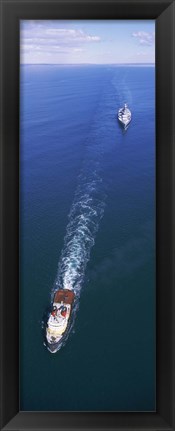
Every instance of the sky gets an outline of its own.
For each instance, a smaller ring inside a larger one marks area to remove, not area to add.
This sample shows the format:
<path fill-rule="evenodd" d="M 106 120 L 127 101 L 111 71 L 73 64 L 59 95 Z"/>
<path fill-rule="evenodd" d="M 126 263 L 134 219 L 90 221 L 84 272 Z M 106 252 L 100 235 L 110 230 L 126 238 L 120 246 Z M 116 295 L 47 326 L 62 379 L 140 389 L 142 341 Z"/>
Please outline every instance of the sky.
<path fill-rule="evenodd" d="M 100 64 L 155 63 L 155 20 L 54 20 L 20 20 L 20 60 L 22 64 Z"/>

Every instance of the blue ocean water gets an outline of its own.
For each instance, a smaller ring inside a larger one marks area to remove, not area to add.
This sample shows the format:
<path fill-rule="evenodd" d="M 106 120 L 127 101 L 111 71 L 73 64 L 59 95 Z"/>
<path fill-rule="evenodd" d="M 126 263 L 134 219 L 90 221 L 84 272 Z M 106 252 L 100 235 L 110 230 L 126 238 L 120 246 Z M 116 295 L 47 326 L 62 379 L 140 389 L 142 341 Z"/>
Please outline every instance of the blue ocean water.
<path fill-rule="evenodd" d="M 155 191 L 155 67 L 113 66 L 66 66 L 26 65 L 21 67 L 21 123 L 20 146 L 20 344 L 20 400 L 21 410 L 96 411 L 155 411 Z M 47 350 L 44 344 L 42 327 L 44 314 L 51 300 L 51 293 L 57 285 L 69 286 L 76 291 L 78 299 L 74 322 L 65 345 L 54 355 Z M 116 112 L 126 101 L 132 112 L 132 121 L 125 133 L 116 119 Z"/>

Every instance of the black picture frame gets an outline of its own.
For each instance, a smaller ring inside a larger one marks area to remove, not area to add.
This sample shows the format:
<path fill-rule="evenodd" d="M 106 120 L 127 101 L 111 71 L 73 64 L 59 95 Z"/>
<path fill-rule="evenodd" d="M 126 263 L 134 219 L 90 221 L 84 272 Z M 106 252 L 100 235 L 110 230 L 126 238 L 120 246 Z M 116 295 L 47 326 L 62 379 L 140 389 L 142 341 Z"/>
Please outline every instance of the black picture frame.
<path fill-rule="evenodd" d="M 1 430 L 87 430 L 137 430 L 175 430 L 175 311 L 175 294 L 174 287 L 175 263 L 174 259 L 175 245 L 175 230 L 174 226 L 175 206 L 175 157 L 174 138 L 175 77 L 174 73 L 175 47 L 174 31 L 175 27 L 175 0 L 124 0 L 62 1 L 37 0 L 33 1 L 1 0 L 2 19 L 1 24 L 1 57 L 2 61 L 1 76 L 2 103 L 1 128 L 1 270 L 1 422 Z M 157 308 L 156 357 L 157 382 L 156 387 L 156 412 L 150 413 L 127 413 L 47 412 L 19 412 L 19 247 L 19 19 L 68 19 L 156 19 L 156 25 L 156 287 L 157 297 L 156 304 Z M 7 304 L 11 316 L 11 320 L 6 320 L 6 312 Z M 7 335 L 10 331 L 11 337 L 9 344 Z M 9 294 L 11 299 L 9 303 Z"/>

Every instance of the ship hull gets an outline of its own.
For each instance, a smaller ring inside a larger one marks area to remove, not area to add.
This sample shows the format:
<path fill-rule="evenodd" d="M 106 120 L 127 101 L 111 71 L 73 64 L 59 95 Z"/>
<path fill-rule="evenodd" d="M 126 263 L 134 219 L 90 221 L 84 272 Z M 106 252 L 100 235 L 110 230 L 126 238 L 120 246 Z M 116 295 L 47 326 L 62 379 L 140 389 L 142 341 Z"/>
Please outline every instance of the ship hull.
<path fill-rule="evenodd" d="M 68 332 L 68 328 L 70 327 L 70 321 L 72 312 L 72 308 L 75 296 L 74 291 L 67 289 L 60 289 L 55 292 L 53 301 L 52 306 L 52 310 L 49 316 L 46 327 L 46 343 L 48 350 L 52 353 L 56 353 L 62 346 Z"/>
<path fill-rule="evenodd" d="M 118 112 L 118 119 L 120 123 L 125 129 L 127 128 L 131 121 L 131 113 L 126 104 L 125 104 L 124 108 L 120 108 Z"/>
<path fill-rule="evenodd" d="M 125 128 L 130 124 L 131 120 L 131 119 L 128 120 L 124 122 L 122 119 L 118 118 L 119 121 L 121 125 Z"/>
<path fill-rule="evenodd" d="M 51 343 L 47 342 L 47 349 L 48 349 L 50 353 L 56 353 L 59 349 L 60 351 L 60 349 L 62 345 L 63 344 L 59 341 L 58 343 Z"/>

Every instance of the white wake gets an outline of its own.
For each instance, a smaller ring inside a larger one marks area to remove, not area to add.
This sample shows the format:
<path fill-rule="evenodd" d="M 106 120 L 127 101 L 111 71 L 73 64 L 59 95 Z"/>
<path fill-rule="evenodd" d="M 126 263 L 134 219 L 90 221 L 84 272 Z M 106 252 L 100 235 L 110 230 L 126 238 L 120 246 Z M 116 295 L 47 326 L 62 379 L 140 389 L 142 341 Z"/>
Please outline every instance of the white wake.
<path fill-rule="evenodd" d="M 100 154 L 96 150 L 96 156 L 99 155 L 98 160 L 94 160 L 90 157 L 90 153 L 94 158 L 94 148 L 90 148 L 88 156 L 88 161 L 85 162 L 81 173 L 79 177 L 79 182 L 71 209 L 69 215 L 69 219 L 64 240 L 64 245 L 58 265 L 58 273 L 54 289 L 63 288 L 73 289 L 76 295 L 79 295 L 81 289 L 87 263 L 89 261 L 91 249 L 95 242 L 95 237 L 99 226 L 99 222 L 103 215 L 105 204 L 105 197 L 102 188 L 102 180 L 100 174 L 100 163 L 99 165 Z"/>

